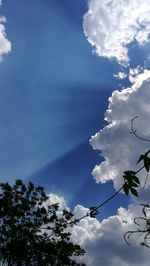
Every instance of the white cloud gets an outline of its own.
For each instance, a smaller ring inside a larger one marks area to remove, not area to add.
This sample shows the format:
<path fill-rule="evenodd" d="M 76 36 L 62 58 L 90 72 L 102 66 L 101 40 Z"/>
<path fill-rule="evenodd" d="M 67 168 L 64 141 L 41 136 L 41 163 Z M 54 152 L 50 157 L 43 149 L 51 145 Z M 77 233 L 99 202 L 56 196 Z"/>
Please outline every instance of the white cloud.
<path fill-rule="evenodd" d="M 128 50 L 127 45 L 136 40 L 139 45 L 143 45 L 149 42 L 150 24 L 150 0 L 116 0 L 105 0 L 101 1 L 97 0 L 89 0 L 88 10 L 84 17 L 83 25 L 85 34 L 88 40 L 94 48 L 96 52 L 99 56 L 103 56 L 109 58 L 116 58 L 120 64 L 121 63 L 125 65 L 129 63 Z"/>
<path fill-rule="evenodd" d="M 135 68 L 130 68 L 129 71 L 129 79 L 131 83 L 135 83 L 137 78 L 140 73 L 144 73 L 144 69 L 139 65 Z"/>
<path fill-rule="evenodd" d="M 136 227 L 133 224 L 133 217 L 135 217 L 139 211 L 139 206 L 132 205 L 128 210 L 121 208 L 118 210 L 118 214 L 110 217 L 100 222 L 95 218 L 88 217 L 84 219 L 78 224 L 73 228 L 72 235 L 72 240 L 82 245 L 86 252 L 84 260 L 87 266 L 99 266 L 100 264 L 110 266 L 136 266 L 140 265 L 145 266 L 149 266 L 149 261 L 150 257 L 149 250 L 140 246 L 139 242 L 136 244 L 139 239 L 131 240 L 132 246 L 129 247 L 125 242 L 123 237 L 125 232 Z M 80 217 L 86 213 L 87 209 L 82 206 L 77 205 L 74 212 L 77 217 Z"/>
<path fill-rule="evenodd" d="M 132 134 L 130 134 L 130 129 L 131 119 L 136 116 L 140 118 L 135 120 L 135 126 L 138 134 L 146 138 L 150 138 L 150 122 L 149 118 L 150 108 L 150 71 L 145 70 L 143 74 L 136 75 L 135 83 L 129 88 L 118 91 L 119 90 L 114 91 L 109 99 L 109 106 L 107 110 L 105 115 L 105 119 L 109 124 L 97 133 L 91 138 L 90 142 L 94 149 L 100 150 L 102 156 L 105 160 L 94 168 L 93 175 L 97 182 L 101 182 L 103 183 L 109 180 L 113 180 L 116 188 L 122 185 L 123 179 L 122 174 L 125 170 L 132 169 L 137 169 L 136 162 L 139 156 L 139 155 L 143 153 L 149 149 L 149 143 L 142 141 L 138 139 Z"/>
<path fill-rule="evenodd" d="M 136 162 L 140 155 L 149 149 L 149 143 L 141 141 L 132 134 L 130 134 L 131 128 L 131 119 L 137 115 L 140 119 L 135 119 L 134 124 L 138 135 L 150 139 L 150 123 L 149 119 L 150 107 L 150 71 L 142 69 L 139 65 L 137 68 L 129 69 L 129 79 L 132 84 L 132 86 L 121 91 L 115 90 L 109 100 L 109 105 L 104 117 L 108 124 L 92 137 L 90 142 L 94 149 L 99 150 L 104 160 L 98 165 L 96 165 L 93 171 L 93 175 L 97 183 L 101 182 L 104 183 L 111 179 L 114 183 L 114 186 L 117 190 L 123 183 L 122 173 L 126 170 L 138 170 Z M 150 41 L 149 37 L 150 31 L 150 0 L 126 0 L 106 0 L 102 1 L 94 0 L 89 0 L 89 7 L 87 12 L 84 17 L 83 25 L 85 34 L 88 40 L 94 48 L 97 55 L 106 57 L 110 59 L 115 58 L 120 63 L 127 67 L 129 62 L 128 51 L 128 45 L 134 41 L 140 45 L 144 45 Z M 132 198 L 133 204 L 129 206 L 127 210 L 121 207 L 119 209 L 117 215 L 112 216 L 100 222 L 96 219 L 88 217 L 80 222 L 73 230 L 73 239 L 82 245 L 86 251 L 85 261 L 88 266 L 99 266 L 100 264 L 110 266 L 136 266 L 140 265 L 145 266 L 149 266 L 150 255 L 148 249 L 141 247 L 138 243 L 143 240 L 138 237 L 133 239 L 134 245 L 130 247 L 125 244 L 123 237 L 124 233 L 134 227 L 133 218 L 142 213 L 138 203 L 142 201 L 149 201 L 150 185 L 150 180 L 148 180 L 145 190 L 140 189 L 140 200 Z M 82 206 L 75 206 L 75 214 L 81 216 L 88 211 Z M 127 77 L 126 73 L 120 71 L 115 77 L 119 79 L 123 79 Z M 144 185 L 146 174 L 144 171 L 139 173 Z"/>
<path fill-rule="evenodd" d="M 100 264 L 110 266 L 149 266 L 149 261 L 150 257 L 149 250 L 140 246 L 139 243 L 139 238 L 131 240 L 132 246 L 129 247 L 125 242 L 123 237 L 125 232 L 131 229 L 134 229 L 133 218 L 139 214 L 137 213 L 141 213 L 141 209 L 136 205 L 131 205 L 128 210 L 121 207 L 119 209 L 117 215 L 112 216 L 107 219 L 105 219 L 101 222 L 94 218 L 87 217 L 83 219 L 75 226 L 71 230 L 72 235 L 71 240 L 75 243 L 77 243 L 86 250 L 85 258 L 81 257 L 82 262 L 85 262 L 87 266 L 99 266 Z M 54 194 L 50 194 L 50 203 L 54 203 L 59 202 L 61 206 L 61 209 L 65 207 L 69 209 L 63 197 L 60 197 Z M 88 209 L 80 205 L 76 205 L 73 211 L 76 218 L 79 218 L 85 215 L 88 211 Z"/>
<path fill-rule="evenodd" d="M 49 196 L 47 197 L 49 197 L 46 203 L 46 205 L 57 204 L 58 202 L 59 206 L 59 212 L 60 212 L 64 209 L 68 210 L 69 212 L 69 209 L 64 198 L 61 196 L 56 195 L 56 194 L 51 193 L 47 195 Z"/>
<path fill-rule="evenodd" d="M 116 78 L 122 80 L 126 78 L 127 76 L 127 74 L 123 72 L 117 72 L 119 73 L 112 75 Z"/>
<path fill-rule="evenodd" d="M 3 24 L 0 24 L 0 60 L 2 60 L 2 57 L 4 54 L 8 54 L 11 50 L 11 45 L 10 41 L 6 38 L 5 28 Z"/>
<path fill-rule="evenodd" d="M 11 42 L 7 39 L 6 34 L 6 30 L 4 25 L 2 24 L 6 22 L 6 18 L 4 16 L 0 16 L 0 60 L 4 59 L 3 58 L 3 55 L 8 54 L 11 50 Z M 2 1 L 0 1 L 0 5 L 2 5 Z"/>
<path fill-rule="evenodd" d="M 134 84 L 129 88 L 118 91 L 119 90 L 114 91 L 109 99 L 109 106 L 104 119 L 109 123 L 103 129 L 91 138 L 91 143 L 94 149 L 100 150 L 105 160 L 100 165 L 96 166 L 93 172 L 95 178 L 97 182 L 105 182 L 108 180 L 112 179 L 116 188 L 118 188 L 123 183 L 122 175 L 123 171 L 136 168 L 136 162 L 140 154 L 144 152 L 148 149 L 146 142 L 142 142 L 130 133 L 130 124 L 131 120 L 134 116 L 138 116 L 141 118 L 135 120 L 135 125 L 138 134 L 146 138 L 150 137 L 150 125 L 149 121 L 150 105 L 150 71 L 145 71 L 140 75 L 138 69 L 132 69 L 129 74 L 134 76 Z M 125 242 L 123 236 L 126 231 L 137 228 L 133 223 L 133 219 L 139 215 L 141 215 L 141 208 L 138 201 L 135 200 L 127 209 L 120 207 L 117 214 L 101 221 L 95 218 L 87 217 L 79 222 L 76 226 L 72 228 L 72 241 L 81 245 L 86 251 L 85 257 L 80 259 L 88 266 L 99 266 L 100 264 L 110 266 L 149 266 L 150 256 L 149 249 L 142 247 L 139 243 L 143 241 L 138 235 L 131 239 L 131 246 L 128 246 Z M 80 205 L 76 205 L 73 212 L 76 218 L 80 218 L 88 212 L 88 209 Z M 150 187 L 148 182 L 146 189 L 141 192 L 140 202 L 149 200 Z M 60 202 L 62 207 L 67 207 L 64 199 L 52 194 L 51 197 L 51 203 Z"/>
<path fill-rule="evenodd" d="M 6 17 L 2 16 L 0 18 L 0 22 L 6 22 Z"/>

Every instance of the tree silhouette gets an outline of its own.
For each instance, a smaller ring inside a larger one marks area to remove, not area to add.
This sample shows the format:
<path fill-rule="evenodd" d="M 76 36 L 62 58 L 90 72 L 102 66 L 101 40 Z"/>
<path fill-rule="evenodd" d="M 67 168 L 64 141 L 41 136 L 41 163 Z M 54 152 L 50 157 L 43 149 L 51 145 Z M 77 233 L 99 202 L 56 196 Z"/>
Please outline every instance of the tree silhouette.
<path fill-rule="evenodd" d="M 1 183 L 0 186 L 0 265 L 3 266 L 67 266 L 84 266 L 85 264 L 75 261 L 74 258 L 84 254 L 84 250 L 78 245 L 73 244 L 70 240 L 70 233 L 66 230 L 69 226 L 73 226 L 75 222 L 69 225 L 69 223 L 73 217 L 72 213 L 65 210 L 58 214 L 58 204 L 48 204 L 48 198 L 42 187 L 35 187 L 33 183 L 30 182 L 27 186 L 20 180 L 16 180 L 15 184 L 11 186 L 9 183 Z"/>

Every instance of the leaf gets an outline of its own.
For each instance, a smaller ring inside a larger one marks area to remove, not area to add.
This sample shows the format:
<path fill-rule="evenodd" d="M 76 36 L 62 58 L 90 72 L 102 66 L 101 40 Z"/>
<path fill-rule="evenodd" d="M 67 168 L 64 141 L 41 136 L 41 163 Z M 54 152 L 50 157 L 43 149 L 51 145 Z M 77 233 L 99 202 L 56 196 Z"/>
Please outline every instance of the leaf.
<path fill-rule="evenodd" d="M 149 159 L 148 155 L 150 152 L 150 150 L 148 150 L 144 155 L 142 154 L 137 162 L 138 163 L 142 161 L 143 159 L 144 166 L 147 172 L 150 170 L 150 157 Z"/>
<path fill-rule="evenodd" d="M 131 187 L 139 187 L 139 185 L 132 181 L 130 184 Z"/>
<path fill-rule="evenodd" d="M 139 243 L 143 246 L 145 246 L 145 243 L 143 242 Z"/>
<path fill-rule="evenodd" d="M 145 153 L 146 157 L 150 152 L 150 150 L 149 150 Z"/>
<path fill-rule="evenodd" d="M 131 187 L 130 190 L 133 195 L 137 197 L 138 197 L 138 193 L 136 189 L 135 191 L 135 189 Z"/>
<path fill-rule="evenodd" d="M 97 214 L 98 216 L 99 212 L 96 207 L 90 207 L 90 213 L 89 214 L 91 218 L 95 218 L 96 216 Z"/>
<path fill-rule="evenodd" d="M 144 155 L 141 155 L 137 162 L 137 164 L 143 160 L 144 159 Z"/>
<path fill-rule="evenodd" d="M 128 180 L 129 179 L 131 179 L 136 173 L 136 172 L 129 170 L 127 171 L 125 171 L 123 177 Z"/>
<path fill-rule="evenodd" d="M 136 173 L 135 171 L 130 170 L 123 172 L 127 175 L 132 175 Z"/>
<path fill-rule="evenodd" d="M 130 171 L 125 171 L 123 177 L 125 178 L 123 179 L 130 180 L 134 177 L 132 176 L 135 176 L 136 172 L 129 170 Z"/>
<path fill-rule="evenodd" d="M 133 178 L 134 182 L 138 183 L 140 186 L 140 182 L 138 177 L 134 175 Z"/>
<path fill-rule="evenodd" d="M 129 192 L 129 187 L 127 183 L 126 182 L 123 186 L 123 189 L 126 195 L 128 196 Z"/>
<path fill-rule="evenodd" d="M 150 158 L 146 157 L 144 159 L 144 166 L 147 172 L 150 170 Z"/>

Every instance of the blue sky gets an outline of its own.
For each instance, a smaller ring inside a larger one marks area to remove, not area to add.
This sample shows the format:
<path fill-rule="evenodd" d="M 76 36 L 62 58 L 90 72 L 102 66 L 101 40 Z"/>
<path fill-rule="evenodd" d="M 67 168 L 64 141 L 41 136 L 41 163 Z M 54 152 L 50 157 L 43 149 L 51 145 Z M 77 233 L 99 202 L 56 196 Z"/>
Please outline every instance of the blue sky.
<path fill-rule="evenodd" d="M 11 3 L 5 0 L 2 6 L 2 13 L 7 17 L 7 34 L 12 44 L 12 52 L 6 56 L 0 66 L 1 76 L 0 82 L 2 107 L 0 116 L 1 120 L 1 135 L 0 139 L 1 147 L 0 157 L 1 161 L 0 171 L 1 181 L 8 179 L 12 180 L 19 177 L 42 184 L 48 192 L 52 191 L 65 196 L 72 204 L 77 202 L 88 206 L 102 199 L 98 187 L 93 180 L 91 173 L 94 166 L 99 160 L 98 152 L 95 152 L 89 144 L 89 138 L 105 124 L 103 117 L 108 104 L 108 97 L 118 84 L 111 72 L 117 72 L 119 68 L 118 64 L 93 55 L 91 47 L 87 41 L 83 32 L 82 18 L 87 8 L 86 1 L 77 1 L 73 3 L 69 1 L 21 1 L 16 0 Z M 103 188 L 103 194 L 110 194 L 111 184 Z"/>
<path fill-rule="evenodd" d="M 0 161 L 0 183 L 7 180 L 12 182 L 17 178 L 22 178 L 27 182 L 31 179 L 34 183 L 44 186 L 47 193 L 54 193 L 59 196 L 63 196 L 68 205 L 72 207 L 77 214 L 81 216 L 85 214 L 89 206 L 97 205 L 114 193 L 122 183 L 122 172 L 130 168 L 134 170 L 138 155 L 147 149 L 147 145 L 138 141 L 130 133 L 130 120 L 136 115 L 142 118 L 141 127 L 136 124 L 139 133 L 146 137 L 150 135 L 149 117 L 150 87 L 150 51 L 149 47 L 150 39 L 150 0 L 131 0 L 127 1 L 105 0 L 74 0 L 2 0 L 1 13 L 6 19 L 0 17 Z M 149 266 L 149 255 L 139 248 L 128 249 L 125 245 L 122 238 L 124 231 L 130 229 L 132 217 L 139 212 L 138 202 L 133 198 L 128 199 L 122 193 L 99 212 L 98 219 L 92 220 L 89 216 L 75 231 L 75 238 L 87 251 L 86 259 L 88 266 L 99 266 L 99 260 L 105 266 Z M 141 193 L 143 201 L 149 194 L 150 183 L 147 183 L 147 194 Z M 144 264 L 142 258 L 146 258 Z"/>

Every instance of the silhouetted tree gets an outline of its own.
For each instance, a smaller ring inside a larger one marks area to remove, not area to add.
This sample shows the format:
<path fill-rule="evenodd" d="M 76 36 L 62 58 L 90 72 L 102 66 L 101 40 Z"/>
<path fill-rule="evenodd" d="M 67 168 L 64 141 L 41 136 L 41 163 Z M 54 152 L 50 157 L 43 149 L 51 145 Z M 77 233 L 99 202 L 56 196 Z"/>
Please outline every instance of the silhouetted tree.
<path fill-rule="evenodd" d="M 65 210 L 60 214 L 58 214 L 58 204 L 48 204 L 48 198 L 42 187 L 35 187 L 33 183 L 29 183 L 27 186 L 20 180 L 16 180 L 15 184 L 11 185 L 8 183 L 1 183 L 0 186 L 0 265 L 3 266 L 67 266 L 84 266 L 85 264 L 75 261 L 74 258 L 84 254 L 84 250 L 78 245 L 73 244 L 70 240 L 70 233 L 66 230 L 69 226 L 73 226 L 75 222 L 70 222 L 73 217 L 72 213 Z"/>

